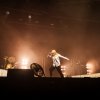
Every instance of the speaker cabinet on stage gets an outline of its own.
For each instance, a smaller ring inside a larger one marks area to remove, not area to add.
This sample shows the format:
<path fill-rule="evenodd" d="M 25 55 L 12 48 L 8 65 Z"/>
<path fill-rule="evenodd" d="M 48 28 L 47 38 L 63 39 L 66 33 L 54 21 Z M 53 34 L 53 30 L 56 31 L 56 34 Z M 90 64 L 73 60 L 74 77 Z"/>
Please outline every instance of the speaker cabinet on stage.
<path fill-rule="evenodd" d="M 34 71 L 30 69 L 8 69 L 7 77 L 10 78 L 33 78 L 34 76 Z"/>
<path fill-rule="evenodd" d="M 7 73 L 8 71 L 4 69 L 0 69 L 0 77 L 7 77 Z"/>

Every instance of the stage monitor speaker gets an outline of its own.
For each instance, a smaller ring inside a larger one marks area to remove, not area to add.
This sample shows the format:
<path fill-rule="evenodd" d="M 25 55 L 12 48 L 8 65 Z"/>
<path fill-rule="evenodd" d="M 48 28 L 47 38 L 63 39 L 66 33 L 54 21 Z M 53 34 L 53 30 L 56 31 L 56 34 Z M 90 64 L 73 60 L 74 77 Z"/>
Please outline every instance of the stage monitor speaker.
<path fill-rule="evenodd" d="M 0 77 L 7 77 L 7 73 L 8 71 L 4 69 L 0 69 Z"/>
<path fill-rule="evenodd" d="M 34 76 L 34 71 L 30 69 L 8 69 L 7 77 L 10 78 L 33 78 Z"/>

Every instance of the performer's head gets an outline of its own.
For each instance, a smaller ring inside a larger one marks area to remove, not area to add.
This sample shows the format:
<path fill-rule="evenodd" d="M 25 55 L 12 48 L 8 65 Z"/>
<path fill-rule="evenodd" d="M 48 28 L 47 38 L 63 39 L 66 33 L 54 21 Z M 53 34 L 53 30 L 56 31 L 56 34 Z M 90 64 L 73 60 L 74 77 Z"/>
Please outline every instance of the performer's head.
<path fill-rule="evenodd" d="M 56 50 L 53 49 L 51 52 L 51 53 L 53 56 L 57 54 Z"/>

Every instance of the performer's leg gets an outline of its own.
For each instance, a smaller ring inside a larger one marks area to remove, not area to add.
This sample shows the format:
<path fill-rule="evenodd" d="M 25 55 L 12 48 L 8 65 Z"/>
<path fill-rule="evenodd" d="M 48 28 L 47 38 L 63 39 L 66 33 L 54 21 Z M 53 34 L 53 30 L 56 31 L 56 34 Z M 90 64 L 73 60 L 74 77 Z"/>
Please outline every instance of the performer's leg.
<path fill-rule="evenodd" d="M 59 73 L 61 77 L 65 77 L 64 76 L 61 70 L 61 66 L 60 66 L 56 67 L 56 68 Z"/>
<path fill-rule="evenodd" d="M 50 73 L 50 77 L 52 77 L 52 73 L 55 68 L 52 66 L 49 68 Z"/>

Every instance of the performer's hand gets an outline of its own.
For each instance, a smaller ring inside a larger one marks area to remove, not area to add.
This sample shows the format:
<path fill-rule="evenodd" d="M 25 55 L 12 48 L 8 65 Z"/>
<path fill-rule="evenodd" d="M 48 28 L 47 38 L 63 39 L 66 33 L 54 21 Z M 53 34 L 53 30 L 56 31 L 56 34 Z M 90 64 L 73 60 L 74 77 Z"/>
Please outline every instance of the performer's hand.
<path fill-rule="evenodd" d="M 50 52 L 47 56 L 47 57 L 51 57 L 51 56 Z"/>

